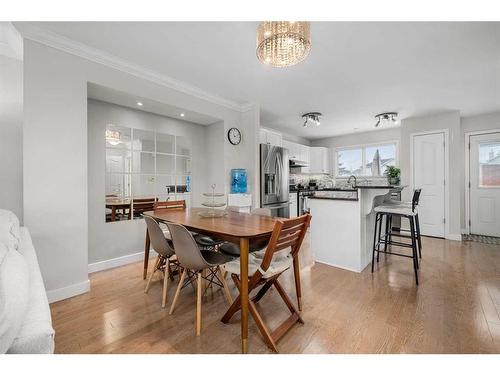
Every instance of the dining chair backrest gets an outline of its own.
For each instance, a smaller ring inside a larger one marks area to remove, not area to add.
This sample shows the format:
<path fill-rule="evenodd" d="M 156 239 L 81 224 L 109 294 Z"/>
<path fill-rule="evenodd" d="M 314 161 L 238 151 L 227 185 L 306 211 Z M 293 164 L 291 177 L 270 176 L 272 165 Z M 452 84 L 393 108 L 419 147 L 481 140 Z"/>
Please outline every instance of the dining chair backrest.
<path fill-rule="evenodd" d="M 152 248 L 159 254 L 165 257 L 169 257 L 174 254 L 174 250 L 169 244 L 162 230 L 159 225 L 159 224 L 156 220 L 149 216 L 144 216 L 147 227 L 149 237 Z"/>
<path fill-rule="evenodd" d="M 226 211 L 239 212 L 240 210 L 241 209 L 237 206 L 227 205 L 225 209 Z"/>
<path fill-rule="evenodd" d="M 154 205 L 158 200 L 158 198 L 152 197 L 148 198 L 134 198 L 132 202 L 133 203 L 133 207 L 134 215 L 141 214 L 147 211 L 150 211 L 154 209 Z"/>
<path fill-rule="evenodd" d="M 252 210 L 251 209 L 251 214 L 255 215 L 264 216 L 271 216 L 271 210 L 268 208 L 256 208 Z"/>
<path fill-rule="evenodd" d="M 175 201 L 163 201 L 155 202 L 154 205 L 154 210 L 161 209 L 174 209 L 176 208 L 181 209 L 185 209 L 186 207 L 186 201 L 184 200 L 177 200 Z"/>
<path fill-rule="evenodd" d="M 421 193 L 421 189 L 415 189 L 414 192 L 412 199 L 412 212 L 414 212 L 415 208 L 418 206 L 419 202 L 420 195 Z"/>
<path fill-rule="evenodd" d="M 197 244 L 191 233 L 182 225 L 173 223 L 166 223 L 173 241 L 175 252 L 181 266 L 191 270 L 199 270 L 207 268 L 207 264 L 203 257 Z"/>
<path fill-rule="evenodd" d="M 258 272 L 256 272 L 252 278 L 253 282 L 258 282 L 262 275 L 261 270 L 265 273 L 269 267 L 273 259 L 273 255 L 277 252 L 285 249 L 290 248 L 290 254 L 294 257 L 296 257 L 301 246 L 311 219 L 311 214 L 306 214 L 296 218 L 279 220 L 275 222 L 274 228 L 268 245 Z"/>

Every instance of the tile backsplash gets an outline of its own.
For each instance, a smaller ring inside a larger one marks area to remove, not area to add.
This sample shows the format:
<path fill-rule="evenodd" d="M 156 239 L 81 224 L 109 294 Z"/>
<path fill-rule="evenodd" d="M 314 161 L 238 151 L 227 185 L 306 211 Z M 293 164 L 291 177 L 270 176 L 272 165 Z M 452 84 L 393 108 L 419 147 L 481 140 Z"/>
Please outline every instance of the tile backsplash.
<path fill-rule="evenodd" d="M 323 174 L 291 174 L 289 175 L 290 179 L 290 183 L 294 183 L 295 185 L 300 184 L 304 186 L 308 184 L 310 180 L 315 180 L 318 185 L 323 187 L 327 187 L 332 185 L 333 179 L 331 175 Z"/>
<path fill-rule="evenodd" d="M 331 175 L 325 174 L 296 174 L 290 173 L 289 177 L 290 179 L 290 184 L 300 184 L 304 186 L 308 184 L 310 180 L 315 180 L 319 187 L 324 188 L 334 187 L 339 185 L 345 184 L 347 180 L 347 177 L 343 178 L 335 178 Z M 358 177 L 357 180 L 359 184 L 370 184 L 383 185 L 387 184 L 387 177 L 372 177 L 364 176 L 362 177 Z"/>

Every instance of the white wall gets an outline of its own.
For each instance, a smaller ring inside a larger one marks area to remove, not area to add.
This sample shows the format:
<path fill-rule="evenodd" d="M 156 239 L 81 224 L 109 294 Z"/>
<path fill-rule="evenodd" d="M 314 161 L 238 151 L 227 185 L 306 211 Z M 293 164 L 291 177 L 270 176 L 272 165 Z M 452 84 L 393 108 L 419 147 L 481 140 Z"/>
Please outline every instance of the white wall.
<path fill-rule="evenodd" d="M 0 192 L 0 208 L 11 210 L 23 221 L 22 170 L 22 130 L 23 114 L 22 110 L 23 90 L 23 82 L 22 61 L 9 58 L 4 56 L 0 56 L 0 179 L 1 183 Z"/>
<path fill-rule="evenodd" d="M 88 290 L 88 246 L 87 131 L 87 83 L 89 82 L 196 112 L 222 120 L 226 129 L 233 126 L 240 128 L 244 137 L 249 137 L 245 147 L 224 148 L 224 159 L 232 161 L 226 166 L 225 161 L 209 167 L 208 174 L 222 165 L 229 167 L 237 166 L 248 169 L 250 176 L 257 177 L 255 172 L 257 153 L 251 152 L 256 149 L 258 122 L 258 116 L 243 116 L 241 111 L 214 102 L 199 95 L 193 95 L 144 78 L 26 39 L 24 43 L 24 112 L 25 116 L 23 141 L 24 169 L 24 220 L 32 233 L 46 287 L 51 300 L 61 299 Z M 255 180 L 250 189 L 256 186 Z M 223 172 L 228 175 L 229 169 Z M 258 112 L 258 108 L 251 109 Z"/>
<path fill-rule="evenodd" d="M 461 219 L 460 190 L 463 183 L 463 159 L 461 149 L 460 115 L 458 111 L 453 111 L 421 117 L 411 118 L 402 120 L 400 154 L 401 176 L 402 184 L 409 185 L 410 189 L 404 189 L 402 195 L 403 200 L 411 200 L 412 193 L 410 159 L 412 134 L 440 130 L 447 130 L 449 135 L 448 151 L 449 167 L 448 191 L 449 211 L 446 237 L 450 239 L 460 239 L 461 233 Z"/>
<path fill-rule="evenodd" d="M 144 241 L 145 225 L 143 220 L 122 221 L 110 223 L 105 223 L 105 130 L 107 124 L 121 125 L 137 129 L 150 130 L 156 130 L 163 133 L 187 137 L 190 141 L 192 146 L 191 151 L 192 186 L 191 196 L 193 205 L 199 206 L 201 202 L 201 193 L 205 190 L 206 172 L 209 164 L 205 157 L 207 152 L 206 127 L 188 122 L 153 114 L 99 101 L 89 100 L 87 109 L 88 115 L 88 201 L 89 254 L 88 259 L 89 264 L 133 254 L 141 251 Z"/>
<path fill-rule="evenodd" d="M 311 146 L 332 148 L 353 146 L 366 144 L 379 143 L 396 140 L 400 142 L 401 136 L 401 127 L 395 127 L 388 129 L 381 129 L 373 131 L 355 133 L 353 134 L 341 135 L 328 138 L 319 139 L 311 141 Z"/>

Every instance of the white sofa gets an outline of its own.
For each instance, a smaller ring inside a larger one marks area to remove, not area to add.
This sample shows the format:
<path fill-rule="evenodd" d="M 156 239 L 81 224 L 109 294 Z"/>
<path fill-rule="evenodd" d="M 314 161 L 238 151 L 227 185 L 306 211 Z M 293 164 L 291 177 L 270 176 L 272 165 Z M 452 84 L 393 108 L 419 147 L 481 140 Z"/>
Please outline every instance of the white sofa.
<path fill-rule="evenodd" d="M 27 227 L 19 227 L 19 219 L 10 211 L 0 209 L 0 353 L 54 353 L 54 331 L 52 324 L 49 306 L 35 251 Z"/>

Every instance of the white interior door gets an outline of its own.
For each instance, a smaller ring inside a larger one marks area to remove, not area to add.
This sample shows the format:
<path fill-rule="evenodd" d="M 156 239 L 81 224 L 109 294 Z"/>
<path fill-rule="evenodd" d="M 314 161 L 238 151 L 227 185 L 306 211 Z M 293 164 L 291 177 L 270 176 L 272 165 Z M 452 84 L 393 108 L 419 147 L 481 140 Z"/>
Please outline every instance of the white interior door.
<path fill-rule="evenodd" d="M 414 173 L 413 180 L 415 189 L 421 189 L 420 199 L 418 209 L 421 232 L 424 235 L 439 237 L 445 237 L 445 137 L 444 133 L 433 133 L 435 134 L 418 135 L 413 138 L 413 169 Z"/>
<path fill-rule="evenodd" d="M 490 134 L 477 135 L 470 137 L 470 158 L 469 162 L 470 178 L 469 200 L 470 204 L 470 230 L 472 234 L 475 234 L 500 237 L 500 133 L 492 133 Z"/>

